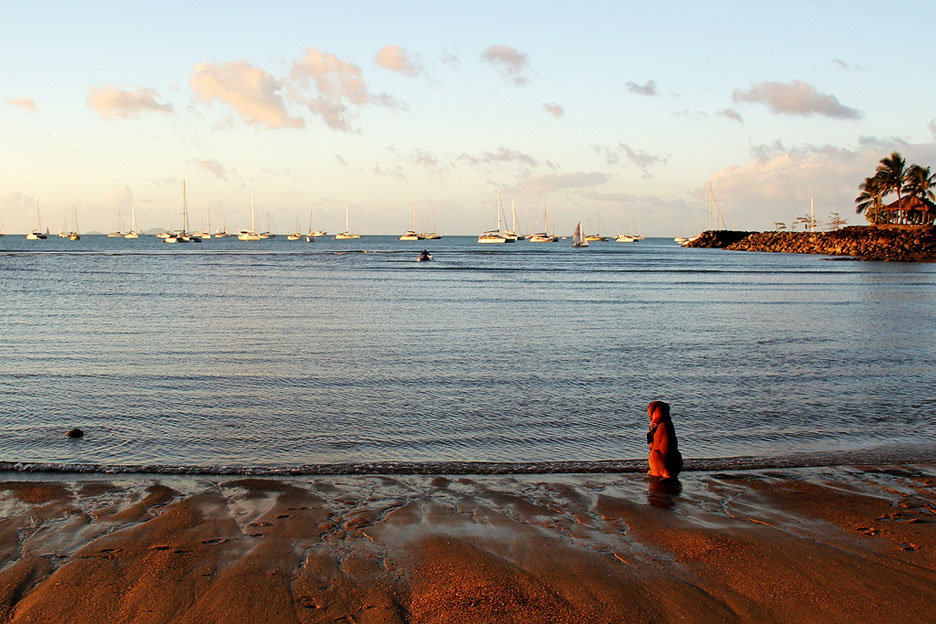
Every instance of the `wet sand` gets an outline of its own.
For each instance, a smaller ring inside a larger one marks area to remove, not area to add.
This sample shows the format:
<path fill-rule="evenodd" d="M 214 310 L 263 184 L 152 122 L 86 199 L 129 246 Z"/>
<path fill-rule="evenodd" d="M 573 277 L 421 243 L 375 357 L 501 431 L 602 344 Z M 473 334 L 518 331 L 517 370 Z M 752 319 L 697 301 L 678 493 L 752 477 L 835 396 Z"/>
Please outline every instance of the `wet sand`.
<path fill-rule="evenodd" d="M 684 473 L 679 487 L 664 485 L 640 474 L 485 476 L 376 476 L 268 478 L 0 474 L 0 622 L 358 623 L 381 622 L 778 622 L 931 621 L 936 597 L 936 465 Z"/>

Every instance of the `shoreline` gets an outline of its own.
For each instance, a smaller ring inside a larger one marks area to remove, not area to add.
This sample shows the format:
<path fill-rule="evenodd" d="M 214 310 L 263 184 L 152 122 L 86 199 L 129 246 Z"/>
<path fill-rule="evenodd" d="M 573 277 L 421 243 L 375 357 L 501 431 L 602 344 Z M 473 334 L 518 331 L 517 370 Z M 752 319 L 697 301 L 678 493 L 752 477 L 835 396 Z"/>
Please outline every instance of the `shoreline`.
<path fill-rule="evenodd" d="M 431 475 L 466 476 L 596 474 L 642 474 L 646 472 L 646 458 L 629 459 L 530 461 L 505 462 L 491 461 L 385 461 L 322 463 L 260 466 L 230 465 L 113 464 L 25 461 L 0 461 L 0 473 L 17 473 L 23 475 L 80 475 L 99 476 L 120 475 L 141 476 L 174 475 L 234 477 L 239 476 L 274 477 L 378 475 Z M 936 464 L 936 443 L 928 442 L 912 445 L 895 445 L 823 452 L 805 452 L 771 456 L 740 456 L 684 459 L 683 472 L 763 470 L 782 468 L 818 468 L 848 466 L 870 466 L 902 463 L 919 464 Z"/>
<path fill-rule="evenodd" d="M 936 464 L 684 472 L 676 486 L 637 473 L 492 475 L 364 475 L 285 477 L 2 473 L 0 482 L 0 622 L 54 621 L 85 622 L 444 622 L 795 621 L 851 621 L 897 617 L 903 622 L 924 622 L 936 595 Z"/>

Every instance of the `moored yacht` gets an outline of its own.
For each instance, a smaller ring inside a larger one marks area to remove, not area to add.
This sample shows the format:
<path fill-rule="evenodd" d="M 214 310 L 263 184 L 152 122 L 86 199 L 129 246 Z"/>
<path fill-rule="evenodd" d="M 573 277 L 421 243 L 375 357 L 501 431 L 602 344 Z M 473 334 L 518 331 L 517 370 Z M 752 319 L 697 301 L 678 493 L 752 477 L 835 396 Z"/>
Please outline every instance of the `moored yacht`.
<path fill-rule="evenodd" d="M 187 207 L 186 184 L 184 178 L 183 180 L 183 225 L 182 229 L 173 231 L 163 238 L 163 242 L 172 244 L 179 243 L 186 243 L 193 242 L 200 243 L 202 240 L 200 236 L 188 232 L 188 220 Z"/>
<path fill-rule="evenodd" d="M 135 217 L 135 209 L 134 204 L 131 203 L 131 230 L 122 236 L 126 239 L 135 239 L 139 238 L 139 234 L 136 230 Z"/>
<path fill-rule="evenodd" d="M 556 236 L 548 234 L 548 224 L 546 208 L 544 204 L 544 232 L 534 234 L 528 237 L 528 240 L 533 243 L 557 242 L 559 240 Z"/>
<path fill-rule="evenodd" d="M 240 229 L 237 236 L 238 240 L 247 241 L 257 241 L 263 238 L 256 232 L 255 217 L 255 206 L 253 189 L 251 189 L 251 225 L 250 229 Z"/>
<path fill-rule="evenodd" d="M 478 238 L 478 243 L 489 244 L 500 244 L 510 242 L 515 242 L 515 238 L 511 239 L 504 235 L 502 231 L 501 218 L 501 201 L 499 187 L 497 190 L 497 229 L 483 232 Z"/>
<path fill-rule="evenodd" d="M 346 203 L 346 229 L 345 231 L 335 235 L 334 239 L 339 240 L 358 239 L 362 237 L 358 234 L 354 234 L 350 232 L 349 221 L 349 207 Z"/>
<path fill-rule="evenodd" d="M 47 239 L 47 233 L 43 233 L 41 226 L 41 219 L 40 217 L 38 201 L 36 203 L 37 224 L 37 228 L 28 233 L 25 238 L 28 240 L 42 240 Z"/>
<path fill-rule="evenodd" d="M 399 237 L 398 240 L 404 241 L 421 240 L 424 237 L 417 233 L 416 228 L 416 204 L 414 201 L 413 206 L 413 229 L 409 230 Z"/>

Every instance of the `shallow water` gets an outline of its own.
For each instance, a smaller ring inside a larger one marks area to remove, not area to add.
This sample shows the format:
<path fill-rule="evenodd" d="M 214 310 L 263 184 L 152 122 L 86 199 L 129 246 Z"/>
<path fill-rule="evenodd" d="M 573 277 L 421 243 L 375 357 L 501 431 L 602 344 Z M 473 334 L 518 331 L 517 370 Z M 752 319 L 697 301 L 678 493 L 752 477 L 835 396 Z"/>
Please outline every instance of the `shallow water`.
<path fill-rule="evenodd" d="M 437 462 L 597 462 L 644 457 L 647 402 L 658 398 L 671 403 L 682 452 L 688 458 L 787 458 L 805 454 L 843 453 L 858 458 L 909 446 L 936 449 L 936 331 L 936 265 L 832 261 L 824 257 L 682 249 L 667 239 L 595 243 L 585 250 L 557 244 L 478 245 L 473 237 L 449 237 L 436 241 L 401 242 L 392 237 L 368 237 L 355 241 L 289 242 L 283 237 L 247 244 L 232 238 L 174 247 L 149 236 L 135 241 L 98 236 L 32 241 L 10 236 L 0 238 L 0 432 L 0 461 L 99 466 L 220 467 L 242 470 L 333 464 Z M 62 435 L 72 425 L 87 432 L 80 441 Z M 435 255 L 429 264 L 414 261 L 424 246 Z"/>

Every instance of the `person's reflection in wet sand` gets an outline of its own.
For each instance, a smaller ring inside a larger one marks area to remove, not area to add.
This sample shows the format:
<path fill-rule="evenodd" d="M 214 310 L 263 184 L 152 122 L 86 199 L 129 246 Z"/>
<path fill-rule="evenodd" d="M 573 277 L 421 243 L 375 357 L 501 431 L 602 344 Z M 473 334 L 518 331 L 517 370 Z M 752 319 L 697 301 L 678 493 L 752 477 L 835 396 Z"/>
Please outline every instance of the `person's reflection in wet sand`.
<path fill-rule="evenodd" d="M 647 500 L 649 504 L 655 507 L 671 509 L 676 505 L 682 490 L 682 485 L 679 480 L 672 478 L 661 478 L 651 476 L 649 481 L 647 495 Z"/>

